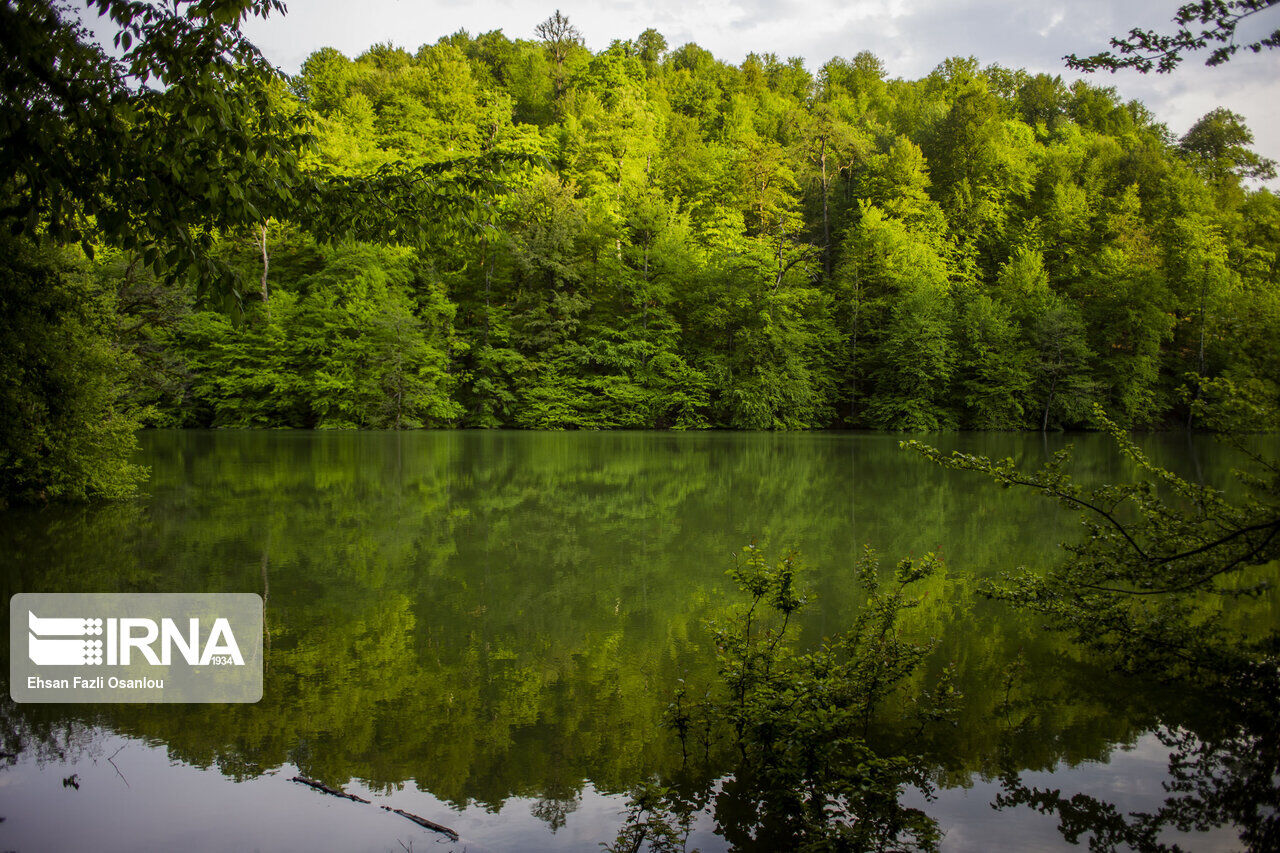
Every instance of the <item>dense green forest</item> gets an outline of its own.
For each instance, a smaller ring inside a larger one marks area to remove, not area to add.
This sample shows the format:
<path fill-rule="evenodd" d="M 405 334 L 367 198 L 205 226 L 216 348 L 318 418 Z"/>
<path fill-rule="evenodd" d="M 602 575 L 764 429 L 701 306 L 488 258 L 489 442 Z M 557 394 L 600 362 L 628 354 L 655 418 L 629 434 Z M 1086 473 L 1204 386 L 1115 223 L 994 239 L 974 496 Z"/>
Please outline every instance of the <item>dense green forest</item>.
<path fill-rule="evenodd" d="M 537 41 L 459 33 L 412 53 L 382 44 L 353 60 L 329 49 L 307 59 L 281 109 L 305 108 L 314 121 L 317 162 L 333 172 L 366 173 L 393 161 L 417 163 L 495 151 L 530 157 L 530 166 L 509 172 L 476 230 L 417 250 L 367 244 L 318 245 L 286 221 L 225 238 L 219 247 L 242 272 L 243 294 L 168 295 L 161 306 L 126 258 L 101 266 L 134 330 L 127 343 L 139 356 L 150 423 L 218 426 L 628 428 L 806 428 L 847 426 L 901 429 L 1082 427 L 1095 400 L 1135 427 L 1186 419 L 1179 395 L 1189 371 L 1272 384 L 1280 372 L 1280 205 L 1271 193 L 1242 191 L 1240 175 L 1256 165 L 1238 117 L 1212 112 L 1179 142 L 1138 103 L 1123 103 L 1113 90 L 954 59 L 920 81 L 891 80 L 871 53 L 827 63 L 817 74 L 768 54 L 727 66 L 693 44 L 668 52 L 661 36 L 652 31 L 593 55 L 569 34 Z"/>
<path fill-rule="evenodd" d="M 1047 429 L 1089 427 L 1096 403 L 1127 427 L 1188 425 L 1197 376 L 1222 377 L 1264 399 L 1280 396 L 1280 200 L 1249 182 L 1274 176 L 1274 163 L 1248 149 L 1253 137 L 1239 115 L 1217 109 L 1178 139 L 1143 106 L 1111 89 L 952 57 L 920 80 L 891 79 L 872 53 L 833 59 L 815 71 L 765 52 L 730 66 L 692 43 L 674 49 L 653 29 L 594 54 L 558 12 L 527 39 L 459 32 L 412 52 L 384 43 L 353 59 L 327 48 L 310 55 L 294 78 L 255 74 L 232 80 L 236 121 L 232 147 L 170 167 L 176 183 L 197 181 L 190 198 L 236 208 L 153 244 L 70 233 L 92 253 L 6 235 L 5 347 L 23 358 L 5 392 L 18 415 L 4 426 L 15 474 L 5 491 L 20 493 L 78 466 L 84 449 L 60 459 L 24 444 L 57 447 L 58 409 L 94 423 L 93 453 L 109 457 L 134 426 L 419 428 Z M 287 157 L 289 168 L 345 186 L 348 196 L 318 207 L 261 202 L 264 164 Z M 412 212 L 379 191 L 378 175 L 442 175 L 439 211 L 403 228 Z M 97 462 L 72 472 L 51 494 L 112 493 L 130 478 Z M 153 122 L 206 127 L 178 95 L 150 108 Z M 255 130 L 298 143 L 284 154 L 255 142 Z M 115 208 L 97 214 L 110 237 L 117 218 L 151 219 Z M 202 240 L 206 262 L 192 266 L 184 253 Z"/>

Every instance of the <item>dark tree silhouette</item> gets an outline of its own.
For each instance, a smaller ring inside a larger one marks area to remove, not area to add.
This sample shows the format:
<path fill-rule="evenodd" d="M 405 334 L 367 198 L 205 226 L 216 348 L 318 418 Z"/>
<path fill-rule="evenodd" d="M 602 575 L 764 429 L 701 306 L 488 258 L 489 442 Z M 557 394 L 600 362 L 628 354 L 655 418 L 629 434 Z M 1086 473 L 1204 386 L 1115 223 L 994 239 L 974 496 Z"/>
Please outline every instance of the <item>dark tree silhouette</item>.
<path fill-rule="evenodd" d="M 1257 54 L 1264 49 L 1280 46 L 1280 27 L 1259 39 L 1241 44 L 1236 41 L 1237 26 L 1243 20 L 1279 4 L 1280 0 L 1201 0 L 1181 5 L 1172 19 L 1177 28 L 1172 34 L 1162 34 L 1150 29 L 1136 28 L 1129 31 L 1127 38 L 1110 38 L 1111 50 L 1081 58 L 1074 53 L 1065 57 L 1068 67 L 1087 72 L 1103 69 L 1113 72 L 1129 67 L 1145 74 L 1153 69 L 1158 73 L 1167 73 L 1175 69 L 1185 55 L 1212 47 L 1205 65 L 1217 66 L 1230 60 L 1243 47 Z"/>
<path fill-rule="evenodd" d="M 557 10 L 549 18 L 536 26 L 535 31 L 539 37 L 546 42 L 557 65 L 562 65 L 565 58 L 571 46 L 581 43 L 582 39 L 580 31 L 570 23 L 569 19 Z"/>

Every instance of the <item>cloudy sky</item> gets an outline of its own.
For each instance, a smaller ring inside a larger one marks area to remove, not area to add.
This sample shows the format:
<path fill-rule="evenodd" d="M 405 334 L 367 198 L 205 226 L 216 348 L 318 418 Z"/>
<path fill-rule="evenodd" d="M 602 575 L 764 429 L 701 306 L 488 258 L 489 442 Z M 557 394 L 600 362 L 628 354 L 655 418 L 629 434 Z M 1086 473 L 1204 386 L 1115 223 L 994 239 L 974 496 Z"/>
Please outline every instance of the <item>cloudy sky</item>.
<path fill-rule="evenodd" d="M 327 45 L 354 57 L 376 42 L 388 41 L 411 50 L 463 28 L 475 34 L 498 28 L 511 38 L 534 38 L 534 27 L 557 7 L 581 30 L 590 49 L 601 50 L 613 40 L 633 38 L 649 26 L 658 29 L 673 48 L 693 40 L 723 60 L 738 63 L 750 52 L 802 57 L 813 72 L 834 55 L 848 57 L 869 49 L 884 61 L 891 76 L 913 79 L 927 73 L 945 57 L 975 55 L 980 61 L 1058 74 L 1068 79 L 1080 76 L 1066 70 L 1060 57 L 1071 52 L 1086 54 L 1105 48 L 1109 35 L 1126 33 L 1132 26 L 1166 26 L 1180 0 L 1074 0 L 1003 2 L 992 0 L 605 0 L 288 0 L 288 16 L 249 23 L 246 31 L 271 61 L 292 74 L 311 51 Z M 1257 151 L 1280 161 L 1280 49 L 1239 56 L 1226 65 L 1211 69 L 1193 56 L 1171 75 L 1095 74 L 1098 83 L 1116 86 L 1123 97 L 1143 100 L 1176 134 L 1184 133 L 1199 116 L 1220 105 L 1241 113 L 1255 134 Z M 1280 27 L 1279 8 L 1262 13 L 1240 27 L 1241 40 Z"/>

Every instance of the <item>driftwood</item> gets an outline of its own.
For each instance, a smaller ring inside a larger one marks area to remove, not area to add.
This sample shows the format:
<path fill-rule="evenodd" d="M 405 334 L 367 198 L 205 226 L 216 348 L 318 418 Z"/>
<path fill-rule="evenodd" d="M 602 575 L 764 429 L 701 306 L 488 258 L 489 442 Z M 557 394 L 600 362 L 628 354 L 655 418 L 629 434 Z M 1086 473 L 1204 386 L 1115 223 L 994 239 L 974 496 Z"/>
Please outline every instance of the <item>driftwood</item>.
<path fill-rule="evenodd" d="M 455 830 L 404 810 L 383 805 L 381 809 L 401 816 L 424 828 L 446 835 L 453 841 L 458 841 L 460 836 Z M 291 781 L 303 784 L 326 794 L 370 805 L 370 800 L 332 788 L 314 780 L 300 776 L 294 776 Z"/>
<path fill-rule="evenodd" d="M 388 807 L 384 805 L 381 809 L 400 815 L 425 828 L 444 834 L 454 841 L 459 840 L 459 834 L 452 829 L 401 809 Z"/>
<path fill-rule="evenodd" d="M 308 786 L 323 793 L 342 798 L 366 804 L 370 804 L 370 801 L 353 794 L 347 793 L 327 786 L 322 783 L 300 776 L 294 776 L 291 781 L 303 784 Z"/>

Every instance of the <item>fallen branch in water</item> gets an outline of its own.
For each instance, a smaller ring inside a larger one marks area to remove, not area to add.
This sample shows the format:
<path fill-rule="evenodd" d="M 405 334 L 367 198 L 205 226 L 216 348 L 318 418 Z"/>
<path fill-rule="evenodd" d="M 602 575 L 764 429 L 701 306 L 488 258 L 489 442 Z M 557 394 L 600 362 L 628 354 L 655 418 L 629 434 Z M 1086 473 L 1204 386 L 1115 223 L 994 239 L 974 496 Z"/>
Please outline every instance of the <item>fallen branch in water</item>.
<path fill-rule="evenodd" d="M 447 835 L 451 840 L 456 841 L 459 839 L 459 834 L 452 829 L 419 816 L 397 808 L 394 809 L 384 805 L 381 809 L 400 815 L 425 828 Z"/>
<path fill-rule="evenodd" d="M 291 780 L 305 785 L 324 793 L 362 803 L 369 804 L 369 800 L 327 786 L 322 783 L 300 776 L 294 776 Z"/>
<path fill-rule="evenodd" d="M 404 810 L 383 805 L 382 809 L 402 816 L 422 827 L 446 835 L 453 841 L 459 840 L 459 835 L 455 830 Z M 314 780 L 300 776 L 294 776 L 291 781 L 306 785 L 323 793 L 370 805 L 370 800 L 332 788 Z"/>
<path fill-rule="evenodd" d="M 113 759 L 117 755 L 123 750 L 124 746 L 122 745 L 113 755 L 107 758 L 108 761 L 115 770 L 127 787 L 131 787 L 126 778 L 115 763 Z"/>

